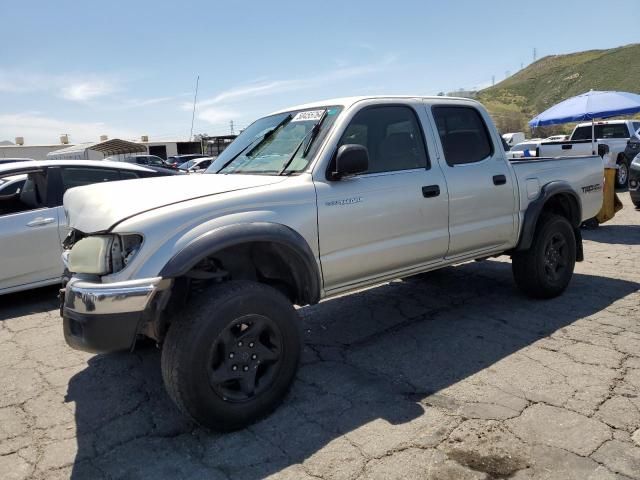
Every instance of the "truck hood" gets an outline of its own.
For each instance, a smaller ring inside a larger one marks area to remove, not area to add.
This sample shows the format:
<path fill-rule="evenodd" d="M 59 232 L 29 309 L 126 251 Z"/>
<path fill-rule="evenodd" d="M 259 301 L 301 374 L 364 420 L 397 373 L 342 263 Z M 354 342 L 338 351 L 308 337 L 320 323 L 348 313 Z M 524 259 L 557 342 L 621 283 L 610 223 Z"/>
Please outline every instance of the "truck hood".
<path fill-rule="evenodd" d="M 141 213 L 180 202 L 227 192 L 270 185 L 282 181 L 287 177 L 256 175 L 191 174 L 193 175 L 158 177 L 96 184 L 69 189 L 64 195 L 64 207 L 70 226 L 85 233 L 106 231 L 121 221 Z"/>

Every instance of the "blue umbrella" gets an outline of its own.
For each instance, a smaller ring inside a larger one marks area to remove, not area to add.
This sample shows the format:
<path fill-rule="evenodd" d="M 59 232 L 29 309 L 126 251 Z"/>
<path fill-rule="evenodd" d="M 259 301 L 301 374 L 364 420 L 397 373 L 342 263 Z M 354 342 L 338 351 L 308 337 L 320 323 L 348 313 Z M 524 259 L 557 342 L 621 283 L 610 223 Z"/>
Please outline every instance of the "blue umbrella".
<path fill-rule="evenodd" d="M 593 149 L 595 152 L 595 142 L 593 130 L 593 120 L 640 112 L 640 95 L 627 92 L 607 91 L 592 91 L 565 100 L 544 111 L 529 122 L 529 126 L 533 128 L 541 126 L 592 120 L 592 139 Z"/>
<path fill-rule="evenodd" d="M 621 115 L 625 115 L 640 112 L 640 95 L 627 92 L 607 91 L 591 91 L 565 100 L 544 111 L 529 122 L 529 126 L 533 127 L 606 118 Z"/>

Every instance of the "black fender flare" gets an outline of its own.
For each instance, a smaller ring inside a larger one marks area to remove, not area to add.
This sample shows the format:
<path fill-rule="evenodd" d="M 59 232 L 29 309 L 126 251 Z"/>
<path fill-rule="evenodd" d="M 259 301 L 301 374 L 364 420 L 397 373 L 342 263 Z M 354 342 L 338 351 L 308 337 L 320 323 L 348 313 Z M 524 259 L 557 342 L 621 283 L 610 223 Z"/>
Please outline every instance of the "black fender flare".
<path fill-rule="evenodd" d="M 519 251 L 528 250 L 531 246 L 535 233 L 536 227 L 539 217 L 548 201 L 554 197 L 560 195 L 565 195 L 572 199 L 570 203 L 570 216 L 569 220 L 573 228 L 576 237 L 577 259 L 579 261 L 583 260 L 582 238 L 580 228 L 582 215 L 580 199 L 578 195 L 568 182 L 562 181 L 554 181 L 544 185 L 541 189 L 540 195 L 528 205 L 524 218 L 519 241 L 514 251 Z"/>
<path fill-rule="evenodd" d="M 286 256 L 287 263 L 291 270 L 298 294 L 298 301 L 300 305 L 317 303 L 320 299 L 321 283 L 321 277 L 317 261 L 312 251 L 304 237 L 289 227 L 282 224 L 267 222 L 253 222 L 229 225 L 212 230 L 194 239 L 171 258 L 158 275 L 167 278 L 176 278 L 184 275 L 190 270 L 201 260 L 229 247 L 252 242 L 269 242 L 277 245 Z"/>

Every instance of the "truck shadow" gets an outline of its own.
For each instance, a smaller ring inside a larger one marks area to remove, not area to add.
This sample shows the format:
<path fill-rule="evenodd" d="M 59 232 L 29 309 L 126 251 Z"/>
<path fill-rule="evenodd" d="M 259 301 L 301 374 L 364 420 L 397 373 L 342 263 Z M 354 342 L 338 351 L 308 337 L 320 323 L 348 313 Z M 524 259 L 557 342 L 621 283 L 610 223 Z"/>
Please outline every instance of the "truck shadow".
<path fill-rule="evenodd" d="M 446 436 L 453 425 L 434 405 L 455 411 L 461 403 L 454 394 L 444 395 L 440 392 L 496 364 L 500 360 L 578 320 L 597 313 L 640 288 L 639 283 L 577 273 L 565 295 L 546 302 L 528 300 L 514 289 L 509 263 L 488 261 L 468 264 L 388 284 L 301 309 L 306 347 L 297 381 L 286 401 L 269 417 L 245 430 L 227 434 L 210 433 L 189 423 L 177 412 L 164 391 L 159 370 L 159 351 L 150 347 L 131 354 L 97 355 L 89 361 L 87 368 L 70 379 L 66 401 L 75 403 L 78 448 L 72 478 L 262 478 L 291 467 L 290 479 L 305 476 L 293 466 L 306 461 L 317 475 L 348 465 L 352 458 L 353 442 L 375 451 L 377 442 L 384 443 L 393 427 L 401 429 L 401 436 L 410 436 L 412 425 L 418 425 L 422 441 Z M 328 449 L 333 458 L 322 457 Z"/>
<path fill-rule="evenodd" d="M 0 296 L 0 321 L 11 319 L 36 313 L 40 313 L 51 310 L 58 307 L 57 294 L 58 296 L 59 285 L 45 287 L 8 294 Z"/>
<path fill-rule="evenodd" d="M 640 245 L 640 225 L 610 225 L 604 224 L 593 230 L 582 230 L 583 239 L 601 243 L 619 245 Z"/>

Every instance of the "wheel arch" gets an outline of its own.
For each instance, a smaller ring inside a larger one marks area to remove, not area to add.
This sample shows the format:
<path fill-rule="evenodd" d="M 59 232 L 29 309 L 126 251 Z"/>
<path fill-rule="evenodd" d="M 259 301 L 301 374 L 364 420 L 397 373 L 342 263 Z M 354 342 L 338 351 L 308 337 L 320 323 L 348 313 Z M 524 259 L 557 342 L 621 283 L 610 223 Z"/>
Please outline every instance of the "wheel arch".
<path fill-rule="evenodd" d="M 287 225 L 269 222 L 252 222 L 226 226 L 212 230 L 194 239 L 171 258 L 164 266 L 159 275 L 166 278 L 178 278 L 184 276 L 203 260 L 214 257 L 218 254 L 244 248 L 252 255 L 252 261 L 259 263 L 262 268 L 277 270 L 276 274 L 286 272 L 290 276 L 286 279 L 291 285 L 290 297 L 293 302 L 300 305 L 317 303 L 320 299 L 321 277 L 317 261 L 305 238 Z"/>
<path fill-rule="evenodd" d="M 546 212 L 554 213 L 565 217 L 570 223 L 574 230 L 576 241 L 577 262 L 583 260 L 582 238 L 580 232 L 580 227 L 582 220 L 581 202 L 578 195 L 574 190 L 569 183 L 562 181 L 555 181 L 547 184 L 542 187 L 540 195 L 533 201 L 529 205 L 525 213 L 520 238 L 515 250 L 520 251 L 526 250 L 530 248 L 534 237 L 537 225 L 541 215 Z"/>

